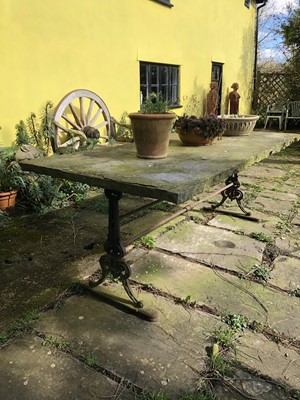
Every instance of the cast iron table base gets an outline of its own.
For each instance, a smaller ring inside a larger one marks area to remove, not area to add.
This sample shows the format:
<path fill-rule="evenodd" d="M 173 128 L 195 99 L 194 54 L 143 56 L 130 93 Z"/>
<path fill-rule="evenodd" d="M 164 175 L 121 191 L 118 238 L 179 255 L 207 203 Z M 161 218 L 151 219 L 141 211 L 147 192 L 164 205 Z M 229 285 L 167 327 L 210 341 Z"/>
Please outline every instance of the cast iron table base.
<path fill-rule="evenodd" d="M 106 189 L 105 194 L 109 202 L 109 213 L 108 236 L 104 246 L 104 248 L 107 254 L 101 256 L 99 262 L 101 271 L 99 280 L 89 280 L 89 286 L 94 287 L 101 284 L 110 276 L 115 279 L 119 279 L 121 282 L 129 298 L 131 299 L 133 306 L 139 309 L 139 313 L 152 322 L 157 319 L 157 312 L 153 310 L 142 310 L 143 306 L 143 303 L 137 299 L 133 292 L 129 282 L 129 279 L 131 275 L 131 269 L 127 262 L 123 258 L 126 253 L 125 249 L 121 242 L 120 233 L 119 201 L 122 196 L 122 192 Z"/>
<path fill-rule="evenodd" d="M 237 203 L 242 212 L 247 216 L 251 216 L 251 212 L 246 211 L 242 204 L 243 196 L 243 192 L 238 188 L 240 188 L 240 184 L 237 173 L 235 173 L 227 178 L 225 182 L 226 186 L 230 184 L 232 184 L 231 186 L 225 189 L 221 192 L 222 198 L 220 202 L 215 205 L 210 206 L 213 210 L 219 207 L 228 199 L 232 200 L 230 201 L 236 200 Z"/>

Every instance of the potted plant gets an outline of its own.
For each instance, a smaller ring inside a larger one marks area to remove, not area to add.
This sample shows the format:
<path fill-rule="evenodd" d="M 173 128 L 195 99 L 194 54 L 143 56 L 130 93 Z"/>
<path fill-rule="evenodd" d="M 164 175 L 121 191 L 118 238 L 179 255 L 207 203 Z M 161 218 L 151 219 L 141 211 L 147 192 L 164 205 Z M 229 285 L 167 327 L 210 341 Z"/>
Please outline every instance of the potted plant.
<path fill-rule="evenodd" d="M 18 163 L 14 160 L 15 154 L 15 150 L 12 146 L 8 148 L 0 148 L 0 210 L 3 211 L 14 207 L 17 193 L 17 189 L 24 187 L 25 185 L 22 175 L 22 171 Z"/>
<path fill-rule="evenodd" d="M 168 112 L 169 103 L 163 100 L 162 96 L 155 93 L 151 93 L 142 104 L 139 112 L 135 113 L 130 113 L 129 116 L 133 133 L 133 136 L 137 151 L 137 156 L 141 158 L 154 159 L 158 159 L 167 157 L 169 142 L 174 119 L 176 118 L 176 114 Z"/>
<path fill-rule="evenodd" d="M 211 145 L 214 139 L 216 138 L 220 139 L 225 129 L 225 122 L 223 119 L 213 115 L 209 115 L 202 117 L 184 115 L 177 118 L 174 124 L 174 127 L 179 136 L 179 137 L 183 144 L 192 146 Z"/>

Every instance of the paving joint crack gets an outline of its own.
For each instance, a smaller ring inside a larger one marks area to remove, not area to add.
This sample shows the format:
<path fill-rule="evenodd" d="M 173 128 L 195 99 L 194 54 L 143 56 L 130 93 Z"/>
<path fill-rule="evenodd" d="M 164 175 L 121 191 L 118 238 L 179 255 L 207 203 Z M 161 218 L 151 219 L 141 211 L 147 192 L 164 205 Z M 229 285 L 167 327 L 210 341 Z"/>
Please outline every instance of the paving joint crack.
<path fill-rule="evenodd" d="M 124 378 L 105 368 L 96 363 L 96 362 L 91 365 L 87 364 L 85 357 L 74 350 L 68 345 L 67 345 L 62 348 L 60 348 L 59 342 L 51 344 L 52 345 L 48 347 L 54 347 L 58 351 L 65 354 L 71 356 L 83 364 L 87 367 L 109 378 L 123 387 L 129 389 L 135 394 L 140 395 L 143 391 L 143 389 L 129 380 Z M 47 336 L 45 333 L 35 330 L 32 333 L 39 338 L 43 340 L 47 340 Z"/>

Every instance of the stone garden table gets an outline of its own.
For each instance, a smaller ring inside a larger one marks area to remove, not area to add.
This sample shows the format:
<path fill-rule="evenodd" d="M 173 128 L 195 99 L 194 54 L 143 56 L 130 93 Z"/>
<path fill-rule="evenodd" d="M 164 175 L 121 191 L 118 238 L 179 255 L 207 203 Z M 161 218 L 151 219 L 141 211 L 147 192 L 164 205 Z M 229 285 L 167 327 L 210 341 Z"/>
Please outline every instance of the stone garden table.
<path fill-rule="evenodd" d="M 130 267 L 123 258 L 126 252 L 120 237 L 119 212 L 119 201 L 123 193 L 167 201 L 177 204 L 187 201 L 196 195 L 225 180 L 226 187 L 221 193 L 223 198 L 218 205 L 222 204 L 227 198 L 236 199 L 241 209 L 245 212 L 241 203 L 242 193 L 239 189 L 238 173 L 243 170 L 288 146 L 295 141 L 300 140 L 300 134 L 276 132 L 255 131 L 248 136 L 225 137 L 209 146 L 192 147 L 182 145 L 179 140 L 171 139 L 167 158 L 154 160 L 137 158 L 135 147 L 133 143 L 100 146 L 91 150 L 24 161 L 19 162 L 23 170 L 84 183 L 93 186 L 104 188 L 109 202 L 109 212 L 108 235 L 104 248 L 107 254 L 100 256 L 101 276 L 95 284 L 102 284 L 110 273 L 115 277 L 119 277 L 127 293 L 136 308 L 143 308 L 142 303 L 138 301 L 131 289 L 128 280 L 131 273 Z"/>

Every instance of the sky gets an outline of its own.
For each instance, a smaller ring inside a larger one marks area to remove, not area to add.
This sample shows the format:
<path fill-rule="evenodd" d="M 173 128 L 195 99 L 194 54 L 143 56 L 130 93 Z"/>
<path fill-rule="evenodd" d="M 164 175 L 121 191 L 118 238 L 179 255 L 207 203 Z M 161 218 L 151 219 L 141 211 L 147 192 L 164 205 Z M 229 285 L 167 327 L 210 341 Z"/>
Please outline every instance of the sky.
<path fill-rule="evenodd" d="M 269 0 L 266 6 L 261 9 L 259 19 L 260 22 L 259 27 L 259 43 L 261 43 L 259 46 L 259 51 L 258 58 L 260 63 L 262 63 L 274 60 L 278 62 L 284 62 L 285 58 L 284 54 L 282 50 L 282 39 L 280 35 L 274 33 L 274 28 L 279 27 L 280 21 L 284 21 L 284 19 L 287 14 L 287 6 L 294 8 L 298 6 L 300 2 L 300 0 Z"/>
<path fill-rule="evenodd" d="M 276 13 L 284 12 L 284 10 L 289 3 L 292 6 L 296 6 L 298 2 L 298 0 L 269 0 L 265 8 L 268 9 L 272 8 L 273 12 L 278 12 Z"/>

